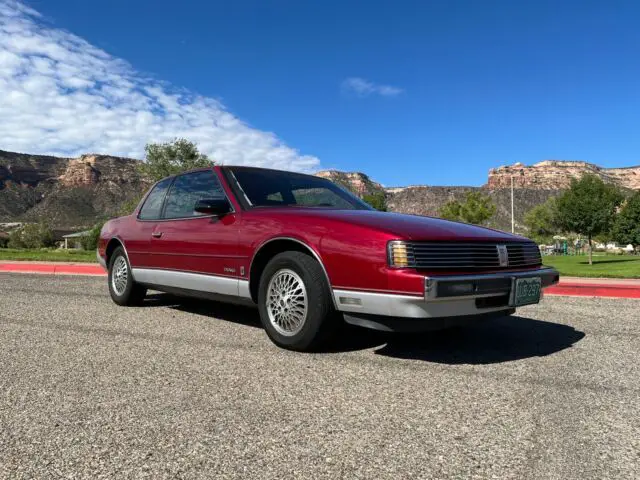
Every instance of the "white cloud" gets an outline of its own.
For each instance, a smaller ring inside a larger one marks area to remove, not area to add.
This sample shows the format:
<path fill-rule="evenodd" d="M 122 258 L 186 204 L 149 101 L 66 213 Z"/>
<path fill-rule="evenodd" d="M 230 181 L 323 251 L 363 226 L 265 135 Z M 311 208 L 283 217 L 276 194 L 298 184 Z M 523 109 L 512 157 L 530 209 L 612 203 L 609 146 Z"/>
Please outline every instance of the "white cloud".
<path fill-rule="evenodd" d="M 16 0 L 0 0 L 0 149 L 32 153 L 72 156 L 92 152 L 142 158 L 145 143 L 167 141 L 177 137 L 184 137 L 196 142 L 201 150 L 220 163 L 261 166 L 312 172 L 320 167 L 317 157 L 302 154 L 285 144 L 274 134 L 253 128 L 233 115 L 217 100 L 190 92 L 140 74 L 128 63 L 110 55 L 69 32 L 48 26 L 37 12 Z"/>
<path fill-rule="evenodd" d="M 377 84 L 359 77 L 350 77 L 343 81 L 342 86 L 343 92 L 355 94 L 360 97 L 364 97 L 372 95 L 379 95 L 389 97 L 393 97 L 403 93 L 403 89 L 394 86 Z"/>

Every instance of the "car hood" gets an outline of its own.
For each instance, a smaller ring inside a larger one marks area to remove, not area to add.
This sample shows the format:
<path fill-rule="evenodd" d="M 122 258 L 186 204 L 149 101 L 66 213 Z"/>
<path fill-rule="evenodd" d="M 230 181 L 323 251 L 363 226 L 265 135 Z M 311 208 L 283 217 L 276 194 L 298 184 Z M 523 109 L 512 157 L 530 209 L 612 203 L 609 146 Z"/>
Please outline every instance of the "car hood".
<path fill-rule="evenodd" d="M 526 238 L 497 230 L 478 226 L 431 217 L 385 212 L 362 210 L 337 210 L 309 208 L 286 209 L 288 214 L 310 216 L 316 216 L 382 231 L 403 239 L 418 240 L 446 241 L 450 240 L 463 241 L 501 241 L 510 242 L 529 241 Z"/>

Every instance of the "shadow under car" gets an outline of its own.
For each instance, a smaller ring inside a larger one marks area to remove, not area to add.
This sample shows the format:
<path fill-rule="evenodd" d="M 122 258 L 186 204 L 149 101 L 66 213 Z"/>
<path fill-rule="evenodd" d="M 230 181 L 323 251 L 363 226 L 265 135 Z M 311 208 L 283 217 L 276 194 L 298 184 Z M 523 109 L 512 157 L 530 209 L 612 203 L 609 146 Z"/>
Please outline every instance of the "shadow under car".
<path fill-rule="evenodd" d="M 532 319 L 516 315 L 489 320 L 480 321 L 475 325 L 421 333 L 404 334 L 381 332 L 345 324 L 341 326 L 335 337 L 320 353 L 328 354 L 375 348 L 374 353 L 378 355 L 446 364 L 487 364 L 504 362 L 549 355 L 571 347 L 586 335 L 568 325 L 547 321 Z M 179 297 L 168 294 L 148 294 L 143 307 L 164 307 L 262 329 L 257 309 L 205 300 Z"/>

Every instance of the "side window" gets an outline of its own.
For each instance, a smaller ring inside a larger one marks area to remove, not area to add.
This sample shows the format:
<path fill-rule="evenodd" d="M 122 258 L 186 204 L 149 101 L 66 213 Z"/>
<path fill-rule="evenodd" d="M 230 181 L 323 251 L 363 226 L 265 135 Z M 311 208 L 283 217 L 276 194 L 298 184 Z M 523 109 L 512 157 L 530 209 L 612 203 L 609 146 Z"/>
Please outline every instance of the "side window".
<path fill-rule="evenodd" d="M 147 197 L 139 213 L 138 218 L 142 220 L 154 220 L 160 218 L 163 203 L 167 190 L 171 184 L 172 178 L 168 178 L 156 184 L 153 189 Z"/>
<path fill-rule="evenodd" d="M 176 178 L 167 196 L 166 204 L 163 218 L 168 219 L 202 216 L 203 214 L 195 212 L 194 209 L 197 202 L 202 199 L 222 199 L 226 198 L 224 191 L 218 178 L 213 171 L 208 170 L 181 175 Z"/>

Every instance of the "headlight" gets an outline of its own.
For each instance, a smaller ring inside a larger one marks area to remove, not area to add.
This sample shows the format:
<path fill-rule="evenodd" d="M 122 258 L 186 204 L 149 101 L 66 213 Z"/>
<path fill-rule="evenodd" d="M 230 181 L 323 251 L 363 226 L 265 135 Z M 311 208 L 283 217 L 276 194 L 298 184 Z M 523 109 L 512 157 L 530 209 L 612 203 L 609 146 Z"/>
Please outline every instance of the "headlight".
<path fill-rule="evenodd" d="M 390 267 L 401 268 L 410 268 L 414 266 L 415 262 L 413 252 L 410 246 L 408 246 L 406 242 L 400 241 L 391 241 L 388 245 L 388 261 Z"/>

